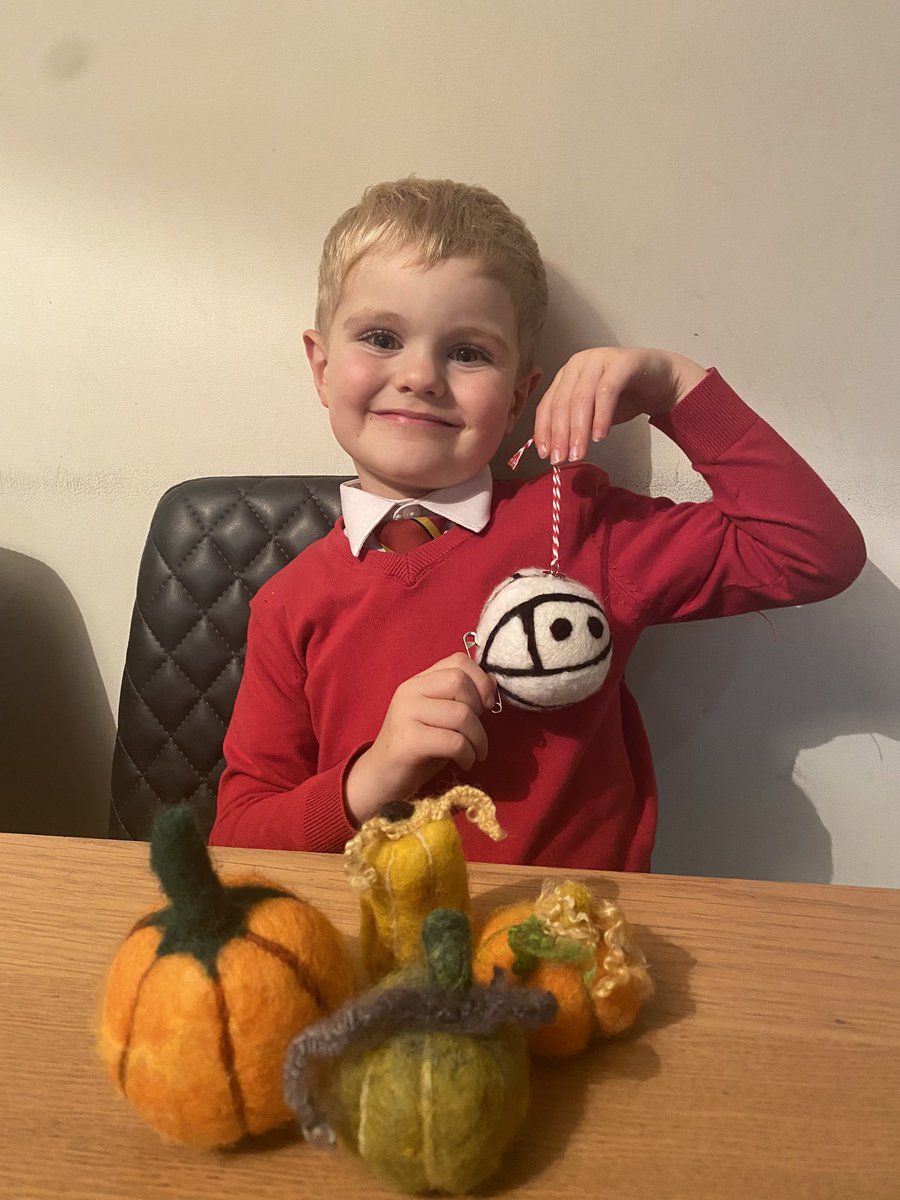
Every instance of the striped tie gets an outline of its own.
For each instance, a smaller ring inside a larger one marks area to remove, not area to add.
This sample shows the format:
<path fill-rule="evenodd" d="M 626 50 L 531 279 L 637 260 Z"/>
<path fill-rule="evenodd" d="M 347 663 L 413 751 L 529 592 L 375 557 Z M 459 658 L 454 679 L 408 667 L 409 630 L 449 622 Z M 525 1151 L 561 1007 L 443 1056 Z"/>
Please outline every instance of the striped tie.
<path fill-rule="evenodd" d="M 424 515 L 413 518 L 390 519 L 376 530 L 376 537 L 384 550 L 394 553 L 405 553 L 415 547 L 437 538 L 446 530 L 448 522 L 443 518 Z"/>

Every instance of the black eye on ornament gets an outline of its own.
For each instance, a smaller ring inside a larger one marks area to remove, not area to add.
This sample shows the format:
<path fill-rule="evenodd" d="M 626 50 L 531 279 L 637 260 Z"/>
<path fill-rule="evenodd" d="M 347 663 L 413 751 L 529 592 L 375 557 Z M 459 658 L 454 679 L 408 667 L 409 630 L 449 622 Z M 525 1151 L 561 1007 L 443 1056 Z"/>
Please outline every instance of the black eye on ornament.
<path fill-rule="evenodd" d="M 565 618 L 556 618 L 550 626 L 550 631 L 554 639 L 559 642 L 564 641 L 570 637 L 572 633 L 573 627 L 570 621 Z"/>
<path fill-rule="evenodd" d="M 597 616 L 590 616 L 587 623 L 589 632 L 594 638 L 599 639 L 604 635 L 604 627 L 602 621 Z"/>

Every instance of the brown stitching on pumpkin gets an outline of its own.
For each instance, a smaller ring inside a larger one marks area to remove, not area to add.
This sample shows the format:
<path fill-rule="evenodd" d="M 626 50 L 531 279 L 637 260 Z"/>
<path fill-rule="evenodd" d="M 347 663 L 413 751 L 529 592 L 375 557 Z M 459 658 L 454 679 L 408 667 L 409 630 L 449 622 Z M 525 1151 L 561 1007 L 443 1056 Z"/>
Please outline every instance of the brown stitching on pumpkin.
<path fill-rule="evenodd" d="M 134 1000 L 129 1018 L 117 1071 L 119 1088 L 123 1095 L 127 1096 L 126 1085 L 126 1079 L 128 1060 L 138 1005 L 139 1003 L 142 989 L 149 974 L 159 961 L 155 956 L 141 976 L 135 990 Z"/>
<path fill-rule="evenodd" d="M 241 1084 L 236 1072 L 234 1048 L 229 1029 L 229 1016 L 227 1003 L 220 979 L 214 976 L 211 980 L 216 1002 L 217 1014 L 220 1025 L 219 1052 L 228 1083 L 232 1103 L 242 1136 L 248 1132 L 245 1105 Z"/>
<path fill-rule="evenodd" d="M 301 986 L 309 993 L 320 1012 L 324 1014 L 328 1011 L 327 1007 L 315 982 L 303 963 L 287 948 L 252 931 L 248 930 L 243 937 L 259 948 L 271 954 L 287 966 L 293 972 Z"/>

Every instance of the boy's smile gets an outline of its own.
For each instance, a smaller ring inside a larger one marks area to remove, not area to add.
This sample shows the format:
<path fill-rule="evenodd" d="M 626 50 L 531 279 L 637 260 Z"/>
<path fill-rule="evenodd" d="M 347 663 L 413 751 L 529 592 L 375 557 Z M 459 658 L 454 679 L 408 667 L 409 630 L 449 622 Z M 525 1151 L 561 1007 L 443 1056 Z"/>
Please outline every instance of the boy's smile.
<path fill-rule="evenodd" d="M 401 424 L 416 424 L 435 425 L 449 427 L 456 427 L 456 423 L 436 415 L 418 411 L 399 408 L 397 409 L 388 409 L 372 412 L 372 416 L 378 417 Z"/>
<path fill-rule="evenodd" d="M 537 369 L 520 376 L 515 312 L 506 286 L 483 275 L 476 260 L 452 258 L 427 268 L 414 265 L 409 252 L 391 255 L 368 254 L 349 271 L 329 331 L 306 331 L 304 339 L 319 396 L 328 410 L 334 435 L 353 460 L 364 490 L 392 498 L 419 496 L 472 478 L 491 460 L 503 437 L 513 426 L 541 375 Z"/>

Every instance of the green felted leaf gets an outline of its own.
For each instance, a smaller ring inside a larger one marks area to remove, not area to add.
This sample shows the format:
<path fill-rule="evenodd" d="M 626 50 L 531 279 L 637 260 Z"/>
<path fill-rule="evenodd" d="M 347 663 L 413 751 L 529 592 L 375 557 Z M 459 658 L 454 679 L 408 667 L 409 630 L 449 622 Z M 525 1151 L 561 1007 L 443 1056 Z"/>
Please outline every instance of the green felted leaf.
<path fill-rule="evenodd" d="M 541 960 L 545 960 L 582 965 L 593 961 L 593 951 L 583 943 L 547 933 L 536 916 L 532 915 L 524 921 L 509 928 L 507 932 L 508 943 L 515 956 L 511 969 L 515 975 L 525 976 L 531 973 Z"/>

